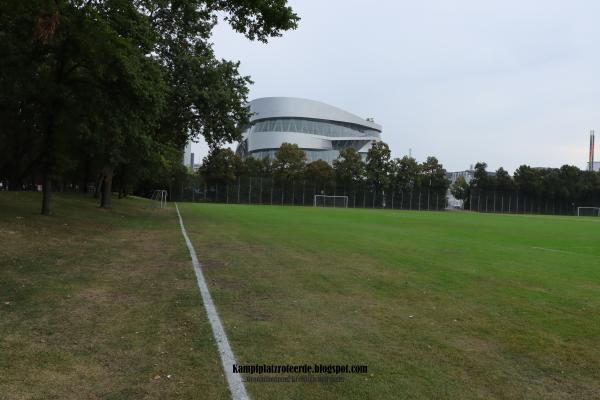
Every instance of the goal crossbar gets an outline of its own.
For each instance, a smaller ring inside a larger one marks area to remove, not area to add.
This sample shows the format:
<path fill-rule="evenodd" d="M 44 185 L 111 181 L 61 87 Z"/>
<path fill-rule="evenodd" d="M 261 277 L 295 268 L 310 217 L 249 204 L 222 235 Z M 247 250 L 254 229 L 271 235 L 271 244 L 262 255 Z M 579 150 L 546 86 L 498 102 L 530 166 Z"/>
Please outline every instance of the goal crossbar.
<path fill-rule="evenodd" d="M 582 207 L 577 207 L 577 216 L 600 216 L 600 207 L 591 207 L 586 206 Z"/>
<path fill-rule="evenodd" d="M 314 195 L 314 200 L 313 205 L 316 207 L 320 206 L 321 207 L 334 207 L 348 208 L 348 196 L 336 195 Z"/>

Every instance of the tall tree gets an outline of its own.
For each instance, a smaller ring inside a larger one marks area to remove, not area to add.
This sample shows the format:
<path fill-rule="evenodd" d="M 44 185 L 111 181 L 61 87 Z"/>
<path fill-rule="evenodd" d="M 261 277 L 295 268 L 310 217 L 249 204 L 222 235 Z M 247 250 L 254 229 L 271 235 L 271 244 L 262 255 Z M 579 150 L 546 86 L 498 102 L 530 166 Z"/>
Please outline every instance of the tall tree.
<path fill-rule="evenodd" d="M 375 191 L 383 191 L 389 187 L 391 180 L 391 164 L 390 160 L 391 154 L 389 147 L 385 142 L 377 142 L 372 145 L 367 154 L 366 163 L 366 176 L 368 181 Z"/>
<path fill-rule="evenodd" d="M 307 164 L 304 171 L 304 177 L 309 181 L 316 185 L 317 187 L 322 189 L 329 185 L 332 181 L 334 177 L 334 173 L 333 168 L 325 161 L 321 160 L 317 160 Z"/>
<path fill-rule="evenodd" d="M 446 176 L 446 170 L 444 169 L 442 164 L 440 164 L 436 157 L 431 156 L 426 158 L 428 159 L 421 165 L 422 177 L 422 183 L 431 190 L 441 193 L 442 192 L 446 192 L 449 186 L 449 182 Z"/>
<path fill-rule="evenodd" d="M 349 147 L 340 151 L 340 153 L 337 159 L 333 161 L 333 167 L 336 179 L 343 187 L 350 188 L 363 181 L 365 176 L 365 164 L 362 160 L 361 155 L 353 148 Z"/>
<path fill-rule="evenodd" d="M 488 174 L 487 170 L 487 163 L 483 162 L 479 162 L 475 164 L 474 171 L 474 176 L 470 183 L 471 188 L 472 188 L 484 191 L 489 190 L 493 188 L 494 184 L 493 178 Z"/>
<path fill-rule="evenodd" d="M 452 194 L 456 199 L 461 200 L 467 200 L 469 196 L 469 191 L 470 187 L 463 176 L 459 176 L 452 184 L 450 188 Z"/>
<path fill-rule="evenodd" d="M 393 182 L 396 187 L 401 190 L 411 190 L 415 187 L 421 185 L 421 167 L 417 161 L 413 158 L 405 155 L 401 160 L 397 158 L 392 161 Z"/>
<path fill-rule="evenodd" d="M 71 144 L 88 135 L 103 163 L 105 195 L 101 205 L 109 207 L 113 171 L 128 161 L 126 155 L 129 142 L 151 141 L 182 148 L 187 136 L 204 135 L 211 147 L 240 138 L 239 126 L 249 118 L 246 103 L 248 78 L 239 76 L 236 63 L 216 60 L 209 39 L 219 14 L 236 30 L 252 40 L 266 41 L 286 30 L 295 28 L 298 18 L 283 0 L 261 0 L 250 2 L 238 0 L 184 0 L 176 2 L 149 0 L 142 2 L 131 0 L 92 1 L 48 0 L 4 0 L 0 5 L 0 107 L 0 127 L 9 124 L 18 128 L 7 134 L 25 133 L 32 136 L 33 149 L 39 152 L 32 157 L 31 164 L 40 168 L 44 179 L 43 214 L 50 213 L 51 185 L 74 157 L 69 151 Z M 6 131 L 0 131 L 0 136 L 6 136 Z"/>
<path fill-rule="evenodd" d="M 299 148 L 297 144 L 283 143 L 282 144 L 275 154 L 275 158 L 272 165 L 274 175 L 281 181 L 292 181 L 290 180 L 298 179 L 303 171 L 306 164 L 306 155 L 304 151 Z"/>
<path fill-rule="evenodd" d="M 514 190 L 514 184 L 513 180 L 509 174 L 504 168 L 501 167 L 496 170 L 496 186 L 497 190 L 504 192 L 509 192 Z"/>
<path fill-rule="evenodd" d="M 213 148 L 204 159 L 199 171 L 200 175 L 204 178 L 206 182 L 213 184 L 230 184 L 235 182 L 238 177 L 237 172 L 240 171 L 242 162 L 240 158 L 229 148 Z"/>
<path fill-rule="evenodd" d="M 519 191 L 525 195 L 534 197 L 538 197 L 541 191 L 541 181 L 540 177 L 539 172 L 529 166 L 525 165 L 521 165 L 515 172 L 514 176 L 514 180 L 517 187 Z"/>

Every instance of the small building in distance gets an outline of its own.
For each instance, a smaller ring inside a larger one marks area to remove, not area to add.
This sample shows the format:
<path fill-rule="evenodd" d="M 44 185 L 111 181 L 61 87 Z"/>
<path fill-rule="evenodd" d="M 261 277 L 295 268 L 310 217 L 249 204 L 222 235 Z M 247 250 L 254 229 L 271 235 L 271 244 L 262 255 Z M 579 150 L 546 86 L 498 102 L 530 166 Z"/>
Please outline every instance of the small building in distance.
<path fill-rule="evenodd" d="M 463 171 L 447 172 L 446 176 L 449 181 L 451 186 L 461 175 L 468 184 L 469 184 L 474 177 L 475 171 L 471 165 L 471 168 Z M 448 209 L 459 209 L 463 207 L 463 201 L 455 198 L 452 194 L 449 187 L 447 195 L 448 205 Z M 492 171 L 487 171 L 487 176 L 496 176 L 496 172 Z"/>

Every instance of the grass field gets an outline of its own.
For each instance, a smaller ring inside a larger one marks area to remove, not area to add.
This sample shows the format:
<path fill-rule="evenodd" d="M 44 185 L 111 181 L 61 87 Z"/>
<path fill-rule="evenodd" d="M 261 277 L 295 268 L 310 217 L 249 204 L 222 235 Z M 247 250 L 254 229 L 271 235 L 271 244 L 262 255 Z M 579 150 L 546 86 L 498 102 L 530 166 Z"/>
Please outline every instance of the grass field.
<path fill-rule="evenodd" d="M 115 210 L 100 210 L 94 200 L 76 195 L 56 195 L 55 216 L 45 217 L 38 215 L 41 197 L 36 193 L 0 193 L 0 399 L 203 399 L 225 399 L 229 397 L 220 362 L 195 284 L 195 279 L 173 210 L 145 210 L 146 202 L 138 199 L 115 200 Z"/>
<path fill-rule="evenodd" d="M 597 398 L 600 394 L 600 220 L 584 218 L 386 211 L 188 204 L 181 207 L 188 231 L 205 266 L 205 272 L 235 351 L 241 363 L 299 363 L 368 364 L 369 375 L 349 375 L 343 383 L 323 385 L 290 383 L 248 383 L 249 392 L 257 399 L 302 398 L 493 398 L 528 399 Z"/>
<path fill-rule="evenodd" d="M 555 399 L 599 397 L 600 387 L 600 220 L 586 218 L 385 211 L 198 204 L 179 204 L 188 232 L 195 246 L 231 344 L 240 363 L 367 364 L 368 375 L 347 375 L 342 383 L 246 383 L 252 399 L 364 398 Z M 38 217 L 38 194 L 0 192 L 0 399 L 115 399 L 164 398 L 211 399 L 228 398 L 227 387 L 174 210 L 147 210 L 140 199 L 116 200 L 114 211 L 99 210 L 93 201 L 76 196 L 57 196 L 56 216 Z"/>

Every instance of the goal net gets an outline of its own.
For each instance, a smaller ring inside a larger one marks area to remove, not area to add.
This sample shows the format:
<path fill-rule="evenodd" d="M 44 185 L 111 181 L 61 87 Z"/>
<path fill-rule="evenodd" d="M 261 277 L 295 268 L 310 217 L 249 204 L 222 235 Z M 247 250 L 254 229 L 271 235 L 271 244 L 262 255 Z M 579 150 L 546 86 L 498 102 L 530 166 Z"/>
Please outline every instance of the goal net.
<path fill-rule="evenodd" d="M 340 196 L 318 195 L 314 195 L 314 207 L 331 207 L 348 208 L 348 196 Z"/>
<path fill-rule="evenodd" d="M 165 208 L 166 206 L 168 195 L 166 190 L 154 190 L 154 191 L 151 197 L 152 204 L 151 207 L 156 208 Z"/>
<path fill-rule="evenodd" d="M 577 215 L 580 216 L 592 216 L 599 217 L 600 215 L 600 207 L 578 207 L 577 210 Z"/>

